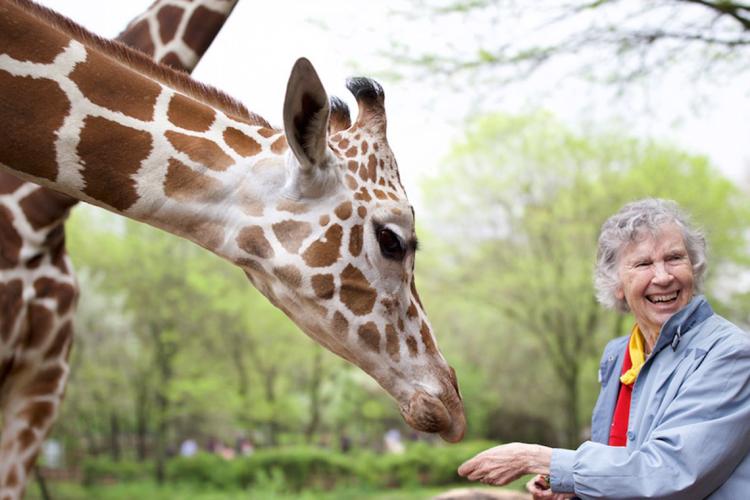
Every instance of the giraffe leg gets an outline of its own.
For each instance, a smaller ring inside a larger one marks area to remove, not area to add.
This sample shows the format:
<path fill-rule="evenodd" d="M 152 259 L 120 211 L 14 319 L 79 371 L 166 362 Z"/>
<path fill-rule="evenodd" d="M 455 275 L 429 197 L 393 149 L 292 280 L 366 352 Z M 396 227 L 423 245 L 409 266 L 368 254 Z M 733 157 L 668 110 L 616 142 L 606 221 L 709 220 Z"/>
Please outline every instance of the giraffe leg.
<path fill-rule="evenodd" d="M 1 401 L 3 421 L 2 434 L 0 438 L 0 500 L 16 500 L 21 498 L 43 441 L 49 432 L 55 419 L 64 393 L 69 371 L 67 358 L 72 341 L 72 329 L 70 318 L 56 318 L 55 323 L 36 350 L 29 351 L 27 346 L 20 346 L 10 369 L 2 383 L 4 393 Z M 34 334 L 30 333 L 25 340 L 35 341 Z M 30 324 L 35 324 L 32 312 Z M 44 316 L 38 308 L 36 314 Z"/>

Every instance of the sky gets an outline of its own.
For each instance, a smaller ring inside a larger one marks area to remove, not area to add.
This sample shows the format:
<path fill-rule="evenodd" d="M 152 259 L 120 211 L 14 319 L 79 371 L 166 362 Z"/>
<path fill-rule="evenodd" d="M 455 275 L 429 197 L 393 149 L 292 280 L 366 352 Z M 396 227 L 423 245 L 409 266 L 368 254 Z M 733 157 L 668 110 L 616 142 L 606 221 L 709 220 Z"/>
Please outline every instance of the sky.
<path fill-rule="evenodd" d="M 329 94 L 342 97 L 356 114 L 356 104 L 344 86 L 346 77 L 381 71 L 390 64 L 380 53 L 395 37 L 416 45 L 433 43 L 434 34 L 417 30 L 420 25 L 393 16 L 391 11 L 404 3 L 393 0 L 304 1 L 278 0 L 263 2 L 240 0 L 233 13 L 193 74 L 196 79 L 215 86 L 233 96 L 274 125 L 280 126 L 285 87 L 293 62 L 301 55 L 311 60 Z M 486 110 L 512 112 L 535 107 L 547 108 L 567 123 L 619 121 L 628 131 L 640 136 L 670 141 L 694 153 L 706 154 L 725 175 L 737 182 L 750 184 L 750 88 L 745 81 L 727 81 L 711 90 L 711 104 L 697 113 L 693 111 L 683 82 L 664 81 L 648 96 L 653 107 L 650 113 L 628 108 L 628 102 L 611 104 L 609 94 L 598 94 L 579 82 L 568 82 L 552 94 L 542 95 L 533 87 L 516 86 L 503 101 Z M 472 87 L 463 91 L 409 78 L 380 80 L 385 89 L 389 141 L 399 164 L 402 181 L 413 204 L 420 209 L 419 179 L 434 170 L 454 142 L 460 139 L 464 122 L 475 101 Z M 107 37 L 115 37 L 130 20 L 148 7 L 152 0 L 109 0 L 105 2 L 91 2 L 87 0 L 44 0 L 39 2 L 58 11 L 98 34 Z M 471 27 L 457 26 L 454 31 L 471 35 Z"/>

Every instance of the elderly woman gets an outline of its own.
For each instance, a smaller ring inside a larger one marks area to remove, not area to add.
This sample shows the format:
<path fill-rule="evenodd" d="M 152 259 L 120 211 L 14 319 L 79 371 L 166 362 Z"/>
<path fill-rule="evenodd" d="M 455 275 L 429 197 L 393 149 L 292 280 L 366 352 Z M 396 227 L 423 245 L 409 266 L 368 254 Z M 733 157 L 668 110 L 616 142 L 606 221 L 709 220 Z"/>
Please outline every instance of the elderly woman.
<path fill-rule="evenodd" d="M 635 323 L 629 336 L 615 339 L 606 346 L 599 369 L 601 391 L 592 416 L 592 438 L 574 450 L 548 448 L 544 446 L 514 443 L 488 449 L 464 463 L 458 470 L 463 477 L 501 486 L 525 474 L 538 474 L 527 486 L 535 498 L 620 498 L 731 499 L 750 498 L 750 336 L 712 310 L 700 290 L 706 266 L 705 239 L 692 227 L 674 202 L 650 198 L 627 205 L 603 224 L 600 235 L 595 280 L 598 299 L 604 306 L 634 313 Z"/>

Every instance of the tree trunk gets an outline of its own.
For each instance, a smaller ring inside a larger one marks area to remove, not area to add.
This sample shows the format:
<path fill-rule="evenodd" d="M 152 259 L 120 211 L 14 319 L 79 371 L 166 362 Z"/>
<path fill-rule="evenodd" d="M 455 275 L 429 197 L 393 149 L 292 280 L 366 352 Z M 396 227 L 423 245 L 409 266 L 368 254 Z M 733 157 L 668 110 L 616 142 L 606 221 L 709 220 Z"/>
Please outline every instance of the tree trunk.
<path fill-rule="evenodd" d="M 119 421 L 118 417 L 116 413 L 112 412 L 110 416 L 110 452 L 111 456 L 114 461 L 119 461 L 121 457 L 120 441 L 119 434 L 120 434 L 119 427 Z"/>
<path fill-rule="evenodd" d="M 566 396 L 564 404 L 566 417 L 565 432 L 566 447 L 573 449 L 577 448 L 581 442 L 581 427 L 579 415 L 579 395 L 578 380 L 580 371 L 577 360 L 570 360 L 570 363 L 565 372 L 563 383 Z"/>
<path fill-rule="evenodd" d="M 310 417 L 305 430 L 305 439 L 306 443 L 311 444 L 320 424 L 321 416 L 321 411 L 320 390 L 322 383 L 323 374 L 322 363 L 322 353 L 321 349 L 316 349 L 312 369 L 310 385 Z"/>
<path fill-rule="evenodd" d="M 136 403 L 135 407 L 136 411 L 136 455 L 139 462 L 145 461 L 147 457 L 148 412 L 147 409 L 147 393 L 145 384 L 136 390 Z"/>

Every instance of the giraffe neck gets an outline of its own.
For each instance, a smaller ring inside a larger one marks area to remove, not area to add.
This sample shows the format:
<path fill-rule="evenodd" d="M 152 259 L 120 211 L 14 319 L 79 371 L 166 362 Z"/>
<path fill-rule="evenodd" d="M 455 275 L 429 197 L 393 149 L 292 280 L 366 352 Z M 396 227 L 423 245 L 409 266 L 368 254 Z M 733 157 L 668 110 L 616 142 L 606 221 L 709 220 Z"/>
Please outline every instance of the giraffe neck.
<path fill-rule="evenodd" d="M 130 47 L 136 47 L 156 61 L 187 72 L 191 72 L 211 43 L 221 27 L 236 5 L 237 0 L 204 0 L 200 2 L 189 0 L 157 0 L 143 13 L 131 21 L 124 32 L 116 38 Z"/>
<path fill-rule="evenodd" d="M 132 218 L 154 225 L 213 249 L 221 244 L 220 229 L 229 215 L 227 201 L 234 196 L 254 164 L 285 149 L 283 135 L 216 92 L 205 89 L 183 76 L 155 66 L 146 59 L 79 31 L 65 19 L 25 1 L 10 1 L 1 7 L 0 36 L 6 53 L 0 61 L 0 93 L 3 97 L 2 114 L 12 131 L 0 138 L 0 163 L 26 178 Z M 246 204 L 254 208 L 258 201 L 249 199 Z"/>

